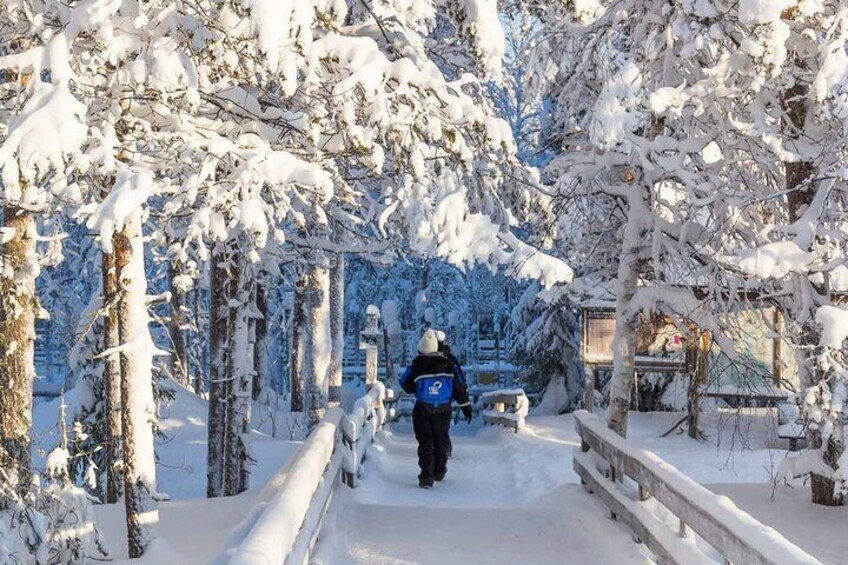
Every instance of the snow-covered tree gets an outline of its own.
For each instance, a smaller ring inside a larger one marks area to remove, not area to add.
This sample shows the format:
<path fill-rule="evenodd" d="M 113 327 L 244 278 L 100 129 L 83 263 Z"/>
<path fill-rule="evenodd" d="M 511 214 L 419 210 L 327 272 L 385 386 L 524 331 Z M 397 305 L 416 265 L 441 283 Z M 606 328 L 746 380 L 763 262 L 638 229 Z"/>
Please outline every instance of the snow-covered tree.
<path fill-rule="evenodd" d="M 545 387 L 546 391 L 541 406 L 544 411 L 555 414 L 576 408 L 583 394 L 584 372 L 580 357 L 580 327 L 578 314 L 565 288 L 559 287 L 544 293 L 538 284 L 531 284 L 524 291 L 512 313 L 513 325 L 519 329 L 513 344 L 513 361 L 527 372 L 526 379 L 533 384 Z"/>
<path fill-rule="evenodd" d="M 839 473 L 844 399 L 839 372 L 819 347 L 818 308 L 829 306 L 827 274 L 840 264 L 838 218 L 822 212 L 841 209 L 839 170 L 843 159 L 844 15 L 835 2 L 746 2 L 646 3 L 588 2 L 534 12 L 544 21 L 547 49 L 540 50 L 535 81 L 546 84 L 555 100 L 564 149 L 551 174 L 558 179 L 560 192 L 585 194 L 621 224 L 610 250 L 617 250 L 617 331 L 610 426 L 624 433 L 632 372 L 634 314 L 654 308 L 711 331 L 721 347 L 727 333 L 704 313 L 744 307 L 739 288 L 769 297 L 785 313 L 787 335 L 799 350 L 805 412 L 811 429 L 810 443 L 834 471 L 833 477 L 814 476 L 814 500 L 832 500 Z M 684 287 L 700 287 L 697 295 Z"/>

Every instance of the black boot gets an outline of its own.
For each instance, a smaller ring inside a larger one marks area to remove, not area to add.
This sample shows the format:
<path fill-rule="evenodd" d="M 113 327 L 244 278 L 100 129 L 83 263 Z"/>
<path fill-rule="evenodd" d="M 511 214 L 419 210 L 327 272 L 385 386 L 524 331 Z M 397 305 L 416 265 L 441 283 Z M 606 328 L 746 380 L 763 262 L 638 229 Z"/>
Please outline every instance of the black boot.
<path fill-rule="evenodd" d="M 434 482 L 432 478 L 419 478 L 419 487 L 425 489 L 429 489 L 433 487 L 434 486 Z"/>
<path fill-rule="evenodd" d="M 444 480 L 446 473 L 447 472 L 443 472 L 439 473 L 437 472 L 434 477 L 435 479 L 435 481 L 440 482 Z"/>

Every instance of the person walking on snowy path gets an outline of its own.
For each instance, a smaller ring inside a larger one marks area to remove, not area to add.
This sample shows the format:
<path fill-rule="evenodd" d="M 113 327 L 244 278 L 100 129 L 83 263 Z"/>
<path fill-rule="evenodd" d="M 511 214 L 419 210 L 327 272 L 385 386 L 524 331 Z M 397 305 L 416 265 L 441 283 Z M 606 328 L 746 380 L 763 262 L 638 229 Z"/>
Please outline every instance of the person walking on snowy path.
<path fill-rule="evenodd" d="M 467 422 L 471 422 L 472 412 L 464 375 L 448 357 L 438 351 L 439 347 L 437 336 L 433 330 L 427 329 L 418 343 L 418 354 L 406 370 L 400 384 L 404 391 L 417 397 L 413 412 L 413 429 L 418 442 L 419 488 L 431 488 L 435 481 L 442 481 L 446 475 L 449 444 L 449 433 L 452 411 L 451 402 L 457 401 Z"/>

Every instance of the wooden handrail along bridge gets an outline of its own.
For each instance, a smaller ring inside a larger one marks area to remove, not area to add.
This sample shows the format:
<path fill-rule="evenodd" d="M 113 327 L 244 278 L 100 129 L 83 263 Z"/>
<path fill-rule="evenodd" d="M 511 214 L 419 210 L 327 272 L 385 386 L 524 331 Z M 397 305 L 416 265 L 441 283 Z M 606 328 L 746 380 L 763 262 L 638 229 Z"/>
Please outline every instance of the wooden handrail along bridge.
<path fill-rule="evenodd" d="M 725 564 L 748 565 L 804 565 L 819 564 L 818 560 L 787 540 L 775 530 L 762 524 L 738 508 L 726 497 L 715 494 L 685 475 L 653 453 L 634 447 L 590 413 L 583 411 L 577 413 L 575 426 L 582 442 L 581 451 L 576 453 L 573 460 L 574 468 L 589 492 L 599 495 L 609 509 L 611 519 L 621 520 L 652 551 L 660 564 L 689 565 L 715 562 L 716 554 Z M 679 519 L 676 528 L 671 527 L 649 508 L 652 498 Z M 689 543 L 681 540 L 697 534 L 699 543 Z"/>

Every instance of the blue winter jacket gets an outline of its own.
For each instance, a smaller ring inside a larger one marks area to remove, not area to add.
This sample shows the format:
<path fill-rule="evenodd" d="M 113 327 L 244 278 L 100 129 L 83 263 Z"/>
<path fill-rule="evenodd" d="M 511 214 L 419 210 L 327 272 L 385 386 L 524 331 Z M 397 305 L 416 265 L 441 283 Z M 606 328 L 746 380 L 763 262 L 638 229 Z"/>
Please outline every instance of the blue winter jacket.
<path fill-rule="evenodd" d="M 400 383 L 403 390 L 408 393 L 415 394 L 417 401 L 435 406 L 449 405 L 454 400 L 461 406 L 469 405 L 467 385 L 464 374 L 458 364 L 452 358 L 441 353 L 420 354 L 412 362 L 404 374 Z"/>

